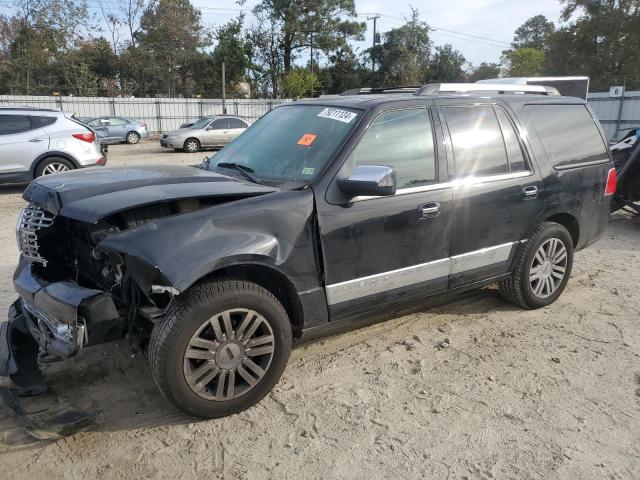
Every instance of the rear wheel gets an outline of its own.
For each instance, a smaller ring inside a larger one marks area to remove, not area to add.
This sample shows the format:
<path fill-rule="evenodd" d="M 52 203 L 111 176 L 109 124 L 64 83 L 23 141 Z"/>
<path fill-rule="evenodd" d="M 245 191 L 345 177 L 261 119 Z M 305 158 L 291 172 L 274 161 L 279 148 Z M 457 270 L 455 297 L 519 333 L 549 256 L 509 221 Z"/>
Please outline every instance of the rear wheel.
<path fill-rule="evenodd" d="M 194 153 L 199 151 L 200 149 L 200 143 L 197 139 L 193 138 L 190 138 L 185 141 L 183 148 L 185 152 L 190 153 Z"/>
<path fill-rule="evenodd" d="M 558 223 L 550 222 L 542 222 L 531 235 L 523 245 L 516 260 L 516 266 L 511 278 L 500 282 L 499 291 L 506 300 L 527 309 L 533 309 L 543 307 L 552 303 L 561 295 L 565 288 L 571 272 L 573 259 L 573 241 L 567 229 Z"/>
<path fill-rule="evenodd" d="M 129 132 L 126 137 L 126 143 L 131 144 L 136 144 L 138 143 L 140 139 L 140 135 L 136 132 Z"/>
<path fill-rule="evenodd" d="M 43 160 L 37 167 L 35 173 L 36 177 L 64 172 L 75 169 L 75 166 L 68 160 L 63 158 L 57 157 L 53 157 Z"/>
<path fill-rule="evenodd" d="M 278 381 L 286 365 L 291 348 L 291 326 L 286 312 L 280 303 L 270 292 L 253 283 L 241 281 L 219 281 L 199 285 L 182 294 L 170 309 L 165 320 L 154 327 L 149 346 L 149 357 L 154 380 L 166 398 L 188 414 L 208 418 L 217 418 L 237 413 L 259 402 Z"/>

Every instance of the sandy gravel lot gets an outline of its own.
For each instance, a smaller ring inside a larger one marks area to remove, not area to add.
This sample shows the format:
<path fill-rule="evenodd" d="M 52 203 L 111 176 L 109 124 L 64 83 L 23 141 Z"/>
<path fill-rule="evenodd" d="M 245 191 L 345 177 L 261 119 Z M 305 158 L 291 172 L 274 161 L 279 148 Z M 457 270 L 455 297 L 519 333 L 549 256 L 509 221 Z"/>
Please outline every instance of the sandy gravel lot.
<path fill-rule="evenodd" d="M 129 358 L 124 344 L 108 345 L 84 351 L 63 370 L 55 367 L 48 372 L 59 396 L 72 398 L 76 404 L 104 411 L 105 423 L 97 430 L 54 442 L 34 441 L 23 432 L 0 406 L 0 477 L 8 479 L 225 478 L 467 479 L 640 479 L 640 293 L 640 220 L 620 213 L 613 217 L 605 238 L 591 248 L 576 255 L 573 276 L 564 295 L 550 308 L 525 312 L 502 301 L 491 287 L 446 305 L 296 347 L 279 386 L 258 405 L 234 417 L 197 423 L 176 411 L 157 393 L 144 358 Z M 0 192 L 0 308 L 4 313 L 14 298 L 11 277 L 17 258 L 13 222 L 22 203 L 19 188 L 5 187 Z M 111 147 L 109 166 L 141 163 L 198 163 L 205 154 L 176 154 L 161 150 L 155 142 L 131 147 Z M 435 348 L 445 337 L 451 339 L 449 349 Z"/>

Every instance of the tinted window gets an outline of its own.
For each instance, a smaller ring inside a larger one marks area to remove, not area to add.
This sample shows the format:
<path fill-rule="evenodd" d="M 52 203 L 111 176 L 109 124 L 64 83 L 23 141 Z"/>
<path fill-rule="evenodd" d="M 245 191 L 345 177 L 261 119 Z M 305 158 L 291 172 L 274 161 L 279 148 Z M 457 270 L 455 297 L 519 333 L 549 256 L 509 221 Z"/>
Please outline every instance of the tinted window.
<path fill-rule="evenodd" d="M 396 170 L 398 189 L 425 185 L 435 180 L 435 164 L 434 143 L 430 119 L 427 109 L 422 108 L 387 112 L 380 115 L 367 130 L 358 144 L 352 155 L 356 165 L 379 165 L 390 166 Z"/>
<path fill-rule="evenodd" d="M 239 119 L 235 118 L 230 118 L 229 121 L 229 128 L 235 129 L 238 128 L 246 128 L 247 124 L 243 121 Z"/>
<path fill-rule="evenodd" d="M 512 172 L 517 171 L 523 171 L 527 169 L 521 145 L 518 139 L 518 135 L 513 124 L 509 119 L 506 113 L 501 108 L 497 108 L 496 113 L 502 130 L 504 143 L 505 143 L 510 169 Z"/>
<path fill-rule="evenodd" d="M 49 125 L 51 125 L 56 122 L 57 118 L 56 117 L 42 116 L 32 116 L 31 119 L 32 122 L 34 127 L 45 127 Z"/>
<path fill-rule="evenodd" d="M 0 115 L 0 135 L 4 135 L 15 134 L 25 132 L 31 130 L 32 128 L 30 119 L 26 116 L 22 115 Z"/>
<path fill-rule="evenodd" d="M 507 173 L 509 172 L 509 165 L 500 127 L 493 107 L 488 106 L 472 107 L 444 107 L 446 121 L 450 132 L 456 168 L 458 177 L 467 177 L 472 176 L 477 177 Z"/>
<path fill-rule="evenodd" d="M 229 128 L 228 125 L 228 119 L 218 119 L 211 123 L 210 127 L 213 129 L 225 129 Z"/>
<path fill-rule="evenodd" d="M 608 155 L 605 144 L 593 119 L 584 105 L 531 105 L 526 107 L 526 127 L 536 132 L 552 165 L 559 168 L 566 167 L 582 163 L 601 160 L 608 161 Z"/>

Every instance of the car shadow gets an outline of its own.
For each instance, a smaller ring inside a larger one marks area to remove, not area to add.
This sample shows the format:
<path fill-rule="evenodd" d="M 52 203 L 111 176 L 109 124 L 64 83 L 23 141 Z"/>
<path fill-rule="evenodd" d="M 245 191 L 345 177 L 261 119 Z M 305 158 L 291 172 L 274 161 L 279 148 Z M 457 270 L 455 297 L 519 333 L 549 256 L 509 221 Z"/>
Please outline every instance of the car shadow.
<path fill-rule="evenodd" d="M 28 183 L 21 183 L 19 184 L 10 184 L 0 185 L 0 195 L 5 194 L 22 194 L 27 186 L 28 186 Z"/>

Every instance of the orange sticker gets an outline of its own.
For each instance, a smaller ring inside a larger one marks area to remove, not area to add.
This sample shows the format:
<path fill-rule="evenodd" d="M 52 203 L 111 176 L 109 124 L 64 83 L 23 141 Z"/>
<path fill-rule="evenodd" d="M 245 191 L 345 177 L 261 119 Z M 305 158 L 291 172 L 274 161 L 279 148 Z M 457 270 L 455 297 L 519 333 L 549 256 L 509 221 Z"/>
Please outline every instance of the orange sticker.
<path fill-rule="evenodd" d="M 311 146 L 317 137 L 317 135 L 309 133 L 305 133 L 298 141 L 297 144 L 303 146 Z"/>

